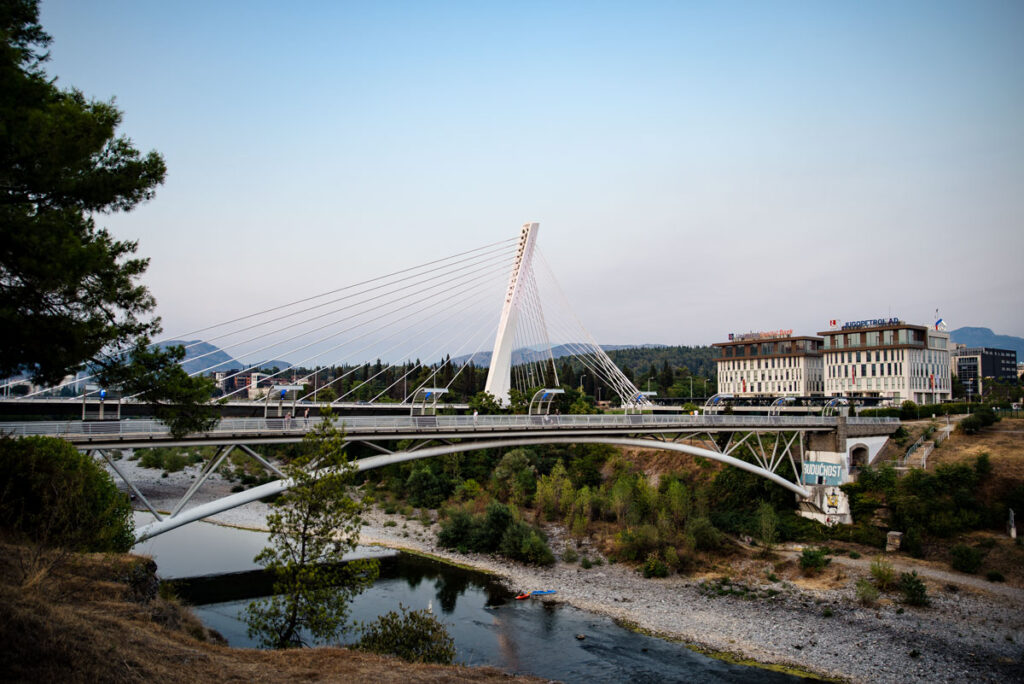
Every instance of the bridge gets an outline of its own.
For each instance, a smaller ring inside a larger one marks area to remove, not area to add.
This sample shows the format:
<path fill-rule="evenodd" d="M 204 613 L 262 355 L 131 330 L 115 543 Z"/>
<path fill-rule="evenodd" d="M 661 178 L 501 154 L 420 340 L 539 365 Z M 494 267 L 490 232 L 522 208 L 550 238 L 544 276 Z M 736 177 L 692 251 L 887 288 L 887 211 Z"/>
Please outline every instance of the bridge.
<path fill-rule="evenodd" d="M 373 395 L 354 404 L 357 409 L 400 409 L 407 415 L 346 415 L 339 419 L 347 442 L 363 444 L 379 454 L 354 463 L 358 471 L 457 452 L 546 444 L 598 443 L 663 449 L 700 456 L 751 472 L 792 491 L 810 514 L 827 516 L 821 487 L 830 483 L 807 479 L 804 460 L 850 468 L 856 449 L 876 451 L 899 424 L 896 419 L 867 419 L 827 416 L 654 414 L 652 401 L 621 372 L 573 315 L 536 246 L 539 224 L 527 223 L 516 240 L 497 243 L 194 331 L 210 335 L 227 349 L 306 357 L 262 377 L 267 380 L 292 374 L 275 404 L 280 417 L 287 393 L 292 392 L 285 417 L 222 418 L 215 428 L 199 434 L 174 435 L 159 421 L 142 419 L 0 422 L 0 432 L 17 436 L 48 435 L 65 439 L 81 450 L 102 457 L 157 519 L 137 532 L 140 541 L 194 521 L 284 491 L 292 484 L 259 450 L 260 445 L 299 442 L 321 419 L 296 410 L 325 395 L 334 407 L 349 406 L 371 386 Z M 160 513 L 124 475 L 111 450 L 208 444 L 218 449 L 195 483 L 168 514 Z M 586 374 L 616 395 L 623 413 L 610 415 L 551 415 L 553 398 L 565 391 L 559 380 L 554 348 L 579 360 Z M 468 368 L 471 375 L 475 358 L 488 367 L 484 390 L 506 407 L 516 395 L 532 398 L 527 415 L 438 415 L 439 402 Z M 282 479 L 209 503 L 185 508 L 206 480 L 236 448 Z M 224 403 L 253 388 L 237 381 L 244 371 L 223 372 Z M 361 363 L 320 385 L 318 374 L 324 358 L 334 366 L 348 358 Z M 425 349 L 431 358 L 450 348 L 458 354 L 467 346 L 475 349 L 430 367 L 418 360 Z M 371 353 L 409 361 L 377 361 L 372 369 L 357 355 Z M 189 374 L 208 374 L 219 366 L 212 358 Z M 83 408 L 102 389 L 86 387 L 81 398 Z M 493 321 L 494 294 L 503 298 L 500 316 Z M 777 473 L 788 462 L 795 482 Z M 483 319 L 471 315 L 471 306 L 483 304 Z M 186 359 L 194 364 L 213 352 L 200 352 Z M 356 345 L 362 345 L 340 357 L 326 356 Z M 262 403 L 266 417 L 272 402 L 269 392 Z M 487 281 L 502 282 L 500 291 L 488 290 Z M 307 364 L 317 368 L 296 378 Z M 489 357 L 481 351 L 491 338 Z M 354 379 L 357 367 L 367 369 Z"/>

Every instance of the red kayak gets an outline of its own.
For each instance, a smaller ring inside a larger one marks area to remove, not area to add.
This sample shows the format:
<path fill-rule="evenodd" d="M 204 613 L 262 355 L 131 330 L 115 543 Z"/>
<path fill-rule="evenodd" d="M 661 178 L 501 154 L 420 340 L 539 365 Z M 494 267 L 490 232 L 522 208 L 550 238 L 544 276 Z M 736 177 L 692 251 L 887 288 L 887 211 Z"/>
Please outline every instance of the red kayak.
<path fill-rule="evenodd" d="M 515 597 L 516 600 L 522 600 L 530 598 L 531 594 L 530 592 L 526 592 Z"/>

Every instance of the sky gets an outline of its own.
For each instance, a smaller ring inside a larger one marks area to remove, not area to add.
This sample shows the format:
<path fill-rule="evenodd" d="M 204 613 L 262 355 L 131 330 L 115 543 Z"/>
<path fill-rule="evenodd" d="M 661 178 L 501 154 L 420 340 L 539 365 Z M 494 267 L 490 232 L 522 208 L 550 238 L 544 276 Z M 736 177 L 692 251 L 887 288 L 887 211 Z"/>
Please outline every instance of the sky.
<path fill-rule="evenodd" d="M 710 344 L 734 332 L 785 329 L 808 335 L 827 329 L 829 321 L 892 317 L 929 325 L 937 309 L 951 329 L 971 325 L 1024 337 L 1024 4 L 1017 0 L 862 2 L 331 2 L 42 0 L 41 23 L 53 38 L 48 74 L 94 99 L 115 101 L 125 114 L 121 129 L 142 151 L 158 150 L 170 169 L 154 200 L 127 214 L 98 216 L 99 223 L 152 259 L 146 276 L 168 336 L 517 235 L 524 221 L 540 222 L 538 243 L 579 319 L 602 344 Z"/>

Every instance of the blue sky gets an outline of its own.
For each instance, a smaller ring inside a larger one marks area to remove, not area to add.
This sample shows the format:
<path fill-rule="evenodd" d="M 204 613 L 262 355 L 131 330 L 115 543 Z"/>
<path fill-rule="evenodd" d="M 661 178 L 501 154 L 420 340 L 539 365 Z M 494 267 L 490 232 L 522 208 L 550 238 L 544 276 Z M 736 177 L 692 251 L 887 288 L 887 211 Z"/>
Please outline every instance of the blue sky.
<path fill-rule="evenodd" d="M 723 340 L 729 332 L 789 328 L 805 334 L 825 329 L 829 320 L 896 316 L 929 324 L 936 307 L 952 328 L 973 324 L 1024 337 L 1024 2 L 631 2 L 627 3 L 193 2 L 43 0 L 41 22 L 54 39 L 48 72 L 98 100 L 114 97 L 125 114 L 122 129 L 141 148 L 163 153 L 170 172 L 156 199 L 131 214 L 99 218 L 118 236 L 140 240 L 140 253 L 153 258 L 146 278 L 170 334 L 516 235 L 525 220 L 541 222 L 540 244 L 581 320 L 601 343 L 703 344 Z"/>

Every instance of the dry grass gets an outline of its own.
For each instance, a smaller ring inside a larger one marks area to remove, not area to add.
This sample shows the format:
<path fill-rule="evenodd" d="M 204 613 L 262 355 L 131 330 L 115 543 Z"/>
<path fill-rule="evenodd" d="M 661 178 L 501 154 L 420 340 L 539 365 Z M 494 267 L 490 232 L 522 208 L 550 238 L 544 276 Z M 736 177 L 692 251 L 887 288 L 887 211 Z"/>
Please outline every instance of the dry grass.
<path fill-rule="evenodd" d="M 398 660 L 336 648 L 322 648 L 275 652 L 231 648 L 219 644 L 189 611 L 175 602 L 152 596 L 153 585 L 147 581 L 146 559 L 128 556 L 73 555 L 29 589 L 23 586 L 17 560 L 24 548 L 4 544 L 0 548 L 0 652 L 0 671 L 5 681 L 124 682 L 190 682 L 202 680 L 224 682 L 331 681 L 419 682 L 504 681 L 510 677 L 496 669 L 412 665 Z"/>
<path fill-rule="evenodd" d="M 988 453 L 992 462 L 994 479 L 1005 480 L 1024 481 L 1024 418 L 1005 418 L 994 425 L 984 429 L 977 435 L 965 435 L 957 431 L 928 457 L 928 468 L 932 469 L 937 465 L 945 463 L 973 462 L 980 453 Z"/>

